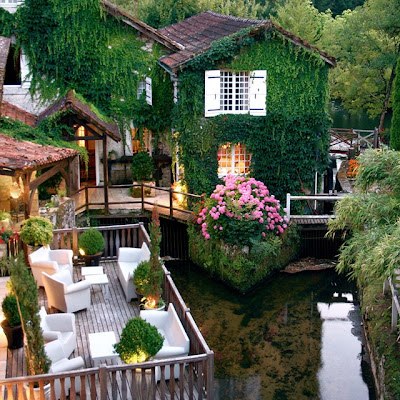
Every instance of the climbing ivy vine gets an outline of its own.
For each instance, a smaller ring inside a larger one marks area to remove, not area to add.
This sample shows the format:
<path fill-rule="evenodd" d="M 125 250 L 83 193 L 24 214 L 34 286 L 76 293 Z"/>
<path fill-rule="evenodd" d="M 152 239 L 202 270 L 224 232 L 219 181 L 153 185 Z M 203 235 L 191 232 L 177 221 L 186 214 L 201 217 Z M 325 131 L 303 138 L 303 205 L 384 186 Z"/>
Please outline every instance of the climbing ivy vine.
<path fill-rule="evenodd" d="M 328 67 L 318 54 L 296 46 L 275 32 L 269 31 L 250 37 L 245 35 L 249 32 L 245 30 L 235 35 L 215 42 L 209 51 L 193 59 L 188 66 L 179 76 L 179 100 L 175 116 L 176 129 L 179 133 L 177 140 L 180 150 L 180 161 L 184 164 L 186 182 L 191 192 L 200 193 L 210 193 L 218 182 L 217 171 L 218 165 L 217 156 L 218 148 L 225 143 L 243 143 L 252 154 L 251 175 L 265 183 L 273 194 L 282 199 L 287 191 L 294 193 L 313 188 L 315 170 L 323 172 L 327 164 L 329 139 L 328 131 L 330 120 L 326 112 L 326 103 L 328 96 L 327 76 Z M 204 118 L 204 70 L 225 68 L 240 71 L 267 70 L 267 117 L 245 115 L 223 115 L 211 118 Z"/>
<path fill-rule="evenodd" d="M 140 39 L 136 30 L 105 11 L 100 0 L 26 0 L 14 15 L 0 9 L 1 33 L 9 37 L 11 33 L 16 33 L 17 43 L 21 46 L 28 57 L 31 74 L 31 90 L 33 94 L 39 94 L 41 99 L 51 101 L 72 89 L 105 115 L 117 119 L 121 128 L 127 129 L 131 120 L 139 127 L 146 126 L 157 134 L 164 132 L 170 121 L 160 104 L 159 100 L 155 100 L 151 108 L 146 103 L 144 97 L 137 99 L 137 90 L 139 82 L 149 76 L 153 78 L 153 95 L 155 99 L 162 97 L 167 110 L 171 108 L 167 102 L 172 102 L 172 87 L 169 78 L 156 67 L 156 62 L 162 53 L 161 47 L 154 43 L 151 51 L 144 41 Z M 166 89 L 169 84 L 169 97 Z"/>

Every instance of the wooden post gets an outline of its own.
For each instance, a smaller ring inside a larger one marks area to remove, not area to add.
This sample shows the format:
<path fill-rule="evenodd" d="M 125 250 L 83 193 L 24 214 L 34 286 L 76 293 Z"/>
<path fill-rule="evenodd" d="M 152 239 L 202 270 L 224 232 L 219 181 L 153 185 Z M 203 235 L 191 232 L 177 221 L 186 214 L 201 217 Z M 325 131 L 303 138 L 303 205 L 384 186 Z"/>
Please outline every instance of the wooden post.
<path fill-rule="evenodd" d="M 107 147 L 107 136 L 104 132 L 103 137 L 103 168 L 104 188 L 104 192 L 105 212 L 107 214 L 109 214 L 108 193 L 108 168 Z"/>
<path fill-rule="evenodd" d="M 374 128 L 374 148 L 379 148 L 379 132 L 378 128 Z"/>
<path fill-rule="evenodd" d="M 389 282 L 387 278 L 385 278 L 383 282 L 383 293 L 384 295 L 388 294 L 389 288 Z"/>
<path fill-rule="evenodd" d="M 291 194 L 289 193 L 287 193 L 286 198 L 286 213 L 288 220 L 290 220 L 290 216 L 291 200 Z"/>
<path fill-rule="evenodd" d="M 173 189 L 174 188 L 170 187 L 169 196 L 170 212 L 170 217 L 173 217 Z"/>
<path fill-rule="evenodd" d="M 214 353 L 215 352 L 212 351 L 208 352 L 207 369 L 207 386 L 206 384 L 207 390 L 207 399 L 209 400 L 213 400 L 213 387 L 214 369 Z"/>
<path fill-rule="evenodd" d="M 101 364 L 99 368 L 99 372 L 100 390 L 100 400 L 107 400 L 108 395 L 107 390 L 107 369 L 105 364 Z"/>
<path fill-rule="evenodd" d="M 88 202 L 89 203 L 88 187 L 86 185 L 85 188 L 85 206 L 87 214 L 89 210 Z"/>
<path fill-rule="evenodd" d="M 73 256 L 74 258 L 79 256 L 78 251 L 78 232 L 76 227 L 73 227 L 72 230 L 72 244 Z"/>
<path fill-rule="evenodd" d="M 142 181 L 141 183 L 141 202 L 142 212 L 144 209 L 144 197 L 145 199 L 144 185 Z"/>
<path fill-rule="evenodd" d="M 398 293 L 396 289 L 392 295 L 392 312 L 391 325 L 391 329 L 392 333 L 396 332 L 397 328 L 398 320 L 398 311 L 396 305 L 395 297 L 396 295 L 396 298 Z"/>

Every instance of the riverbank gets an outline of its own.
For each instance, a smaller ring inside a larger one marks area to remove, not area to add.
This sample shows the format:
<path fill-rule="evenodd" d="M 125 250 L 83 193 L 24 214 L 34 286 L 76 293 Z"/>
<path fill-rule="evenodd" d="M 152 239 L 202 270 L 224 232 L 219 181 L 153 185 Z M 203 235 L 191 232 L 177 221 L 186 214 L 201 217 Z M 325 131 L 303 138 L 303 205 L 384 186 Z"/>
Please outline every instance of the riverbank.
<path fill-rule="evenodd" d="M 362 301 L 361 308 L 365 331 L 367 338 L 375 381 L 378 394 L 377 398 L 384 400 L 396 400 L 400 399 L 400 346 L 398 333 L 391 333 L 391 297 L 383 295 L 382 284 L 378 282 L 370 284 L 362 289 Z"/>

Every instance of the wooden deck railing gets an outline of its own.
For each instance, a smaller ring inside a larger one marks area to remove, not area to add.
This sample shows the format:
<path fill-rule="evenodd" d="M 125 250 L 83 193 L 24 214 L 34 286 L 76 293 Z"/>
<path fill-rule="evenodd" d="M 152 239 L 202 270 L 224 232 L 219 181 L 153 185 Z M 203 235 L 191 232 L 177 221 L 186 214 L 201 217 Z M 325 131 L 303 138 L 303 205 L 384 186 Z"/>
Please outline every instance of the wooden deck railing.
<path fill-rule="evenodd" d="M 349 148 L 353 148 L 357 153 L 367 148 L 376 148 L 380 147 L 379 137 L 379 133 L 377 127 L 373 130 L 350 129 L 340 128 L 331 128 L 329 132 L 331 137 L 330 142 L 330 152 L 336 153 L 340 153 L 347 152 Z M 343 148 L 341 150 L 341 144 Z"/>
<path fill-rule="evenodd" d="M 32 398 L 25 393 L 27 384 L 33 388 L 33 383 L 39 383 L 42 387 L 50 382 L 50 398 L 42 391 L 38 398 L 42 400 L 47 399 L 55 399 L 54 381 L 58 380 L 61 386 L 61 399 L 66 399 L 65 383 L 71 380 L 70 399 L 76 399 L 78 391 L 81 399 L 105 399 L 121 400 L 132 399 L 213 399 L 214 354 L 208 346 L 194 320 L 189 309 L 184 302 L 168 270 L 164 266 L 163 297 L 167 303 L 172 302 L 190 340 L 190 356 L 129 365 L 102 365 L 97 368 L 92 368 L 66 373 L 14 378 L 7 379 L 0 382 L 0 398 L 15 399 L 23 399 Z M 123 246 L 139 247 L 145 241 L 148 245 L 150 240 L 142 222 L 138 224 L 98 227 L 106 239 L 105 259 L 116 259 L 118 247 Z M 89 228 L 55 229 L 52 248 L 66 248 L 73 249 L 74 255 L 78 255 L 77 241 L 80 234 Z M 180 367 L 180 377 L 174 380 L 174 368 L 169 367 L 178 363 Z M 165 368 L 170 368 L 171 379 L 165 380 Z"/>
<path fill-rule="evenodd" d="M 171 188 L 162 187 L 158 187 L 142 183 L 140 184 L 111 185 L 107 188 L 109 192 L 115 189 L 119 189 L 140 188 L 141 196 L 128 201 L 125 199 L 122 201 L 99 201 L 95 202 L 91 199 L 90 190 L 100 189 L 104 190 L 104 185 L 90 185 L 83 187 L 73 194 L 72 198 L 76 198 L 80 193 L 84 192 L 85 196 L 85 200 L 83 204 L 77 205 L 75 211 L 77 212 L 83 209 L 87 211 L 92 207 L 104 207 L 107 213 L 109 210 L 109 205 L 116 205 L 139 204 L 141 209 L 145 209 L 146 204 L 152 206 L 156 203 L 150 199 L 155 198 L 145 195 L 145 188 L 149 189 L 155 192 L 155 193 L 160 192 L 168 193 L 168 205 L 157 202 L 157 207 L 163 210 L 168 210 L 167 214 L 172 218 L 174 215 L 174 211 L 188 214 L 192 214 L 192 211 L 188 210 L 183 207 L 176 207 L 174 201 L 174 195 L 178 195 L 183 197 L 187 203 L 191 201 L 200 201 L 203 196 L 182 192 L 176 191 Z"/>
<path fill-rule="evenodd" d="M 104 226 L 96 227 L 103 235 L 105 242 L 105 247 L 103 259 L 116 259 L 119 247 L 141 247 L 142 243 L 145 242 L 149 245 L 150 239 L 142 221 L 141 223 L 124 225 Z M 54 234 L 53 241 L 51 245 L 51 249 L 72 249 L 75 258 L 79 256 L 78 241 L 79 236 L 85 231 L 89 229 L 89 227 L 85 227 L 79 228 L 75 227 L 71 229 L 58 229 L 54 230 Z"/>

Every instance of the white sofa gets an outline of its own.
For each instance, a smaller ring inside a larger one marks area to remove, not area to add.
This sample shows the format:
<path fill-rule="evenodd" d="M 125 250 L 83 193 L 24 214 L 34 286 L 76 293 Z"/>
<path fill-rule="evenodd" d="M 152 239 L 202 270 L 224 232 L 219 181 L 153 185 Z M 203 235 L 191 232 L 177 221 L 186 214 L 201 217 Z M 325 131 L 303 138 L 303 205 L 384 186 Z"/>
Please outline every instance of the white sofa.
<path fill-rule="evenodd" d="M 42 272 L 45 272 L 50 275 L 62 270 L 68 270 L 72 277 L 73 265 L 73 251 L 66 249 L 52 250 L 47 246 L 43 246 L 33 252 L 28 256 L 29 262 L 33 275 L 38 287 L 43 285 L 42 276 Z"/>
<path fill-rule="evenodd" d="M 79 356 L 72 359 L 68 359 L 64 353 L 62 345 L 58 340 L 55 340 L 46 344 L 45 345 L 45 351 L 51 362 L 49 373 L 59 373 L 78 370 L 84 368 L 84 362 L 83 358 Z M 55 379 L 55 396 L 57 400 L 61 397 L 61 384 L 59 379 Z M 66 378 L 64 382 L 65 395 L 68 395 L 68 392 L 71 387 L 71 382 L 70 378 Z M 75 380 L 75 393 L 80 392 L 80 379 L 78 376 Z"/>
<path fill-rule="evenodd" d="M 144 319 L 151 324 L 157 327 L 158 331 L 164 338 L 164 342 L 162 347 L 158 353 L 152 358 L 157 359 L 165 359 L 177 357 L 183 357 L 189 355 L 190 342 L 188 337 L 178 316 L 172 303 L 170 303 L 167 311 L 144 310 L 140 311 L 140 317 Z M 179 379 L 179 364 L 174 364 L 174 377 Z M 170 379 L 170 370 L 167 366 L 165 369 L 165 379 Z M 157 380 L 161 380 L 159 370 L 156 374 Z"/>
<path fill-rule="evenodd" d="M 46 343 L 51 341 L 58 340 L 62 345 L 65 356 L 69 357 L 75 349 L 77 344 L 76 338 L 75 315 L 72 313 L 47 314 L 46 309 L 41 307 L 39 314 L 41 320 L 40 325 L 43 331 L 43 338 Z"/>
<path fill-rule="evenodd" d="M 60 271 L 50 276 L 43 271 L 42 274 L 43 282 L 48 302 L 48 307 L 53 307 L 63 312 L 72 313 L 84 309 L 89 309 L 91 303 L 90 290 L 91 284 L 85 280 L 73 284 L 72 278 L 68 271 Z"/>
<path fill-rule="evenodd" d="M 148 247 L 146 243 L 143 243 L 141 248 L 121 247 L 119 249 L 117 274 L 121 285 L 125 294 L 127 302 L 137 298 L 136 289 L 134 285 L 132 280 L 134 271 L 140 262 L 150 260 L 150 252 Z"/>

